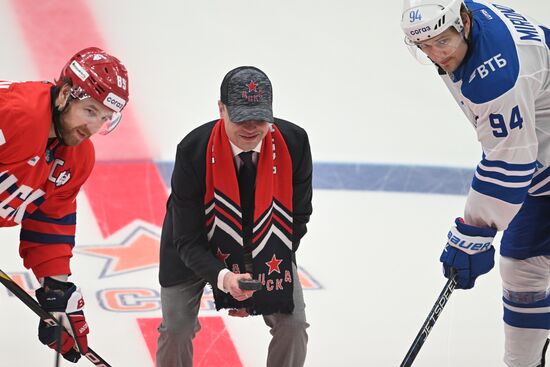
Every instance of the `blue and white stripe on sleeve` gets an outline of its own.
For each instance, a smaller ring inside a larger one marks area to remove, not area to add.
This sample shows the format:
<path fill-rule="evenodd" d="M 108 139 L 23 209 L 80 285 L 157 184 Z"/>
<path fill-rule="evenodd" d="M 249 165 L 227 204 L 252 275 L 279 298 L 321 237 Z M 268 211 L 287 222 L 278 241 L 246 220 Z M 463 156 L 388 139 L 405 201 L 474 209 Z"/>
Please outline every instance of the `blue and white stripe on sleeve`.
<path fill-rule="evenodd" d="M 546 169 L 539 172 L 537 174 L 532 181 L 530 191 L 529 189 L 530 194 L 537 196 L 538 195 L 546 195 L 550 194 L 550 168 L 546 168 Z"/>
<path fill-rule="evenodd" d="M 482 194 L 513 204 L 522 204 L 529 188 L 535 169 L 535 162 L 524 164 L 514 164 L 501 161 L 491 161 L 483 157 L 476 170 L 472 183 L 472 189 Z"/>

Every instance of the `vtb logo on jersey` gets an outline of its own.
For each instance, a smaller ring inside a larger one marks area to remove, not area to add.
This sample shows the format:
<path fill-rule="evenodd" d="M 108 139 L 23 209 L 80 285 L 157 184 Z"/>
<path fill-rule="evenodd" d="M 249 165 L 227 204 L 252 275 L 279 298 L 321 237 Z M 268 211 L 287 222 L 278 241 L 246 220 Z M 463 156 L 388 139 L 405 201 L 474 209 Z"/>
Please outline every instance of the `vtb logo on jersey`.
<path fill-rule="evenodd" d="M 59 159 L 55 159 L 55 160 L 50 171 L 50 176 L 49 174 L 48 180 L 54 183 L 56 187 L 59 187 L 64 185 L 70 180 L 71 176 L 71 174 L 70 169 L 61 171 L 60 173 L 56 175 L 56 169 L 59 167 L 63 166 L 65 162 L 63 160 Z"/>
<path fill-rule="evenodd" d="M 501 52 L 485 61 L 474 70 L 470 77 L 468 82 L 471 83 L 475 78 L 477 74 L 483 79 L 491 73 L 496 71 L 499 69 L 503 68 L 508 64 L 507 60 L 503 57 Z"/>

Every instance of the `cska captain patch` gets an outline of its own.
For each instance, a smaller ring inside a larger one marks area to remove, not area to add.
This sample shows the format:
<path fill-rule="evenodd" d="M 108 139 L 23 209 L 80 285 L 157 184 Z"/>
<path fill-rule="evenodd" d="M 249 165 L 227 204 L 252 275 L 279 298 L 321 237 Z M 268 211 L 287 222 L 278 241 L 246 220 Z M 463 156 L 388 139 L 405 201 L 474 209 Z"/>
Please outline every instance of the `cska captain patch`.
<path fill-rule="evenodd" d="M 65 166 L 65 161 L 61 159 L 57 158 L 53 162 L 48 179 L 58 187 L 65 185 L 69 181 L 71 177 L 71 173 L 70 169 L 66 169 L 58 173 L 59 169 L 63 169 L 64 164 Z"/>
<path fill-rule="evenodd" d="M 70 180 L 71 176 L 70 170 L 65 170 L 67 171 L 62 171 L 57 178 L 56 177 L 54 184 L 55 182 L 56 187 L 60 187 L 60 186 L 64 185 Z"/>

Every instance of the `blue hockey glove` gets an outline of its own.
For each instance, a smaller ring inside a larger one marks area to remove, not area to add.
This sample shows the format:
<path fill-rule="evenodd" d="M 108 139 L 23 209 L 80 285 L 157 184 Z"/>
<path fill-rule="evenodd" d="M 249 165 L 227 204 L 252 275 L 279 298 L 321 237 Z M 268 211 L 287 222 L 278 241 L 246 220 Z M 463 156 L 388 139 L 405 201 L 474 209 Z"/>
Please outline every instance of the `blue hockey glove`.
<path fill-rule="evenodd" d="M 56 332 L 57 327 L 48 325 L 47 323 L 41 320 L 39 324 L 39 340 L 44 344 L 55 350 L 59 350 L 64 358 L 71 362 L 76 363 L 83 354 L 87 353 L 87 335 L 89 331 L 83 312 L 84 301 L 79 288 L 72 283 L 59 281 L 53 278 L 45 277 L 43 287 L 36 290 L 36 296 L 41 306 L 47 311 L 53 314 L 65 328 L 61 333 L 61 344 L 59 347 Z"/>
<path fill-rule="evenodd" d="M 469 289 L 473 287 L 477 277 L 490 271 L 494 266 L 494 258 L 495 250 L 492 244 L 493 239 L 497 232 L 494 228 L 481 228 L 465 224 L 462 218 L 456 218 L 455 224 L 448 233 L 448 241 L 439 259 L 443 264 L 445 278 L 450 278 L 453 267 L 457 272 L 457 289 Z"/>

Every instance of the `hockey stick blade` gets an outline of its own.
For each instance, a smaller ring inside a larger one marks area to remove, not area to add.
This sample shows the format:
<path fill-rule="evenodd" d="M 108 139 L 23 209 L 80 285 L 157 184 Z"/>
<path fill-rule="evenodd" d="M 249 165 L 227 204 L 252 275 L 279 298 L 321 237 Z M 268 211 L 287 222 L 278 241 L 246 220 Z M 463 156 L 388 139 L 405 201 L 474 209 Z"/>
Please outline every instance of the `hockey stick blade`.
<path fill-rule="evenodd" d="M 55 317 L 45 310 L 42 307 L 37 301 L 24 290 L 8 275 L 1 270 L 0 271 L 0 282 L 35 313 L 46 323 L 51 326 L 56 326 L 60 325 L 59 321 Z M 89 347 L 88 348 L 88 352 L 83 355 L 97 367 L 112 367 L 107 362 Z"/>
<path fill-rule="evenodd" d="M 417 335 L 412 344 L 400 366 L 401 367 L 410 367 L 415 359 L 425 341 L 443 310 L 456 286 L 456 272 L 453 272 L 451 276 L 446 283 L 443 289 L 437 299 L 428 316 Z"/>

